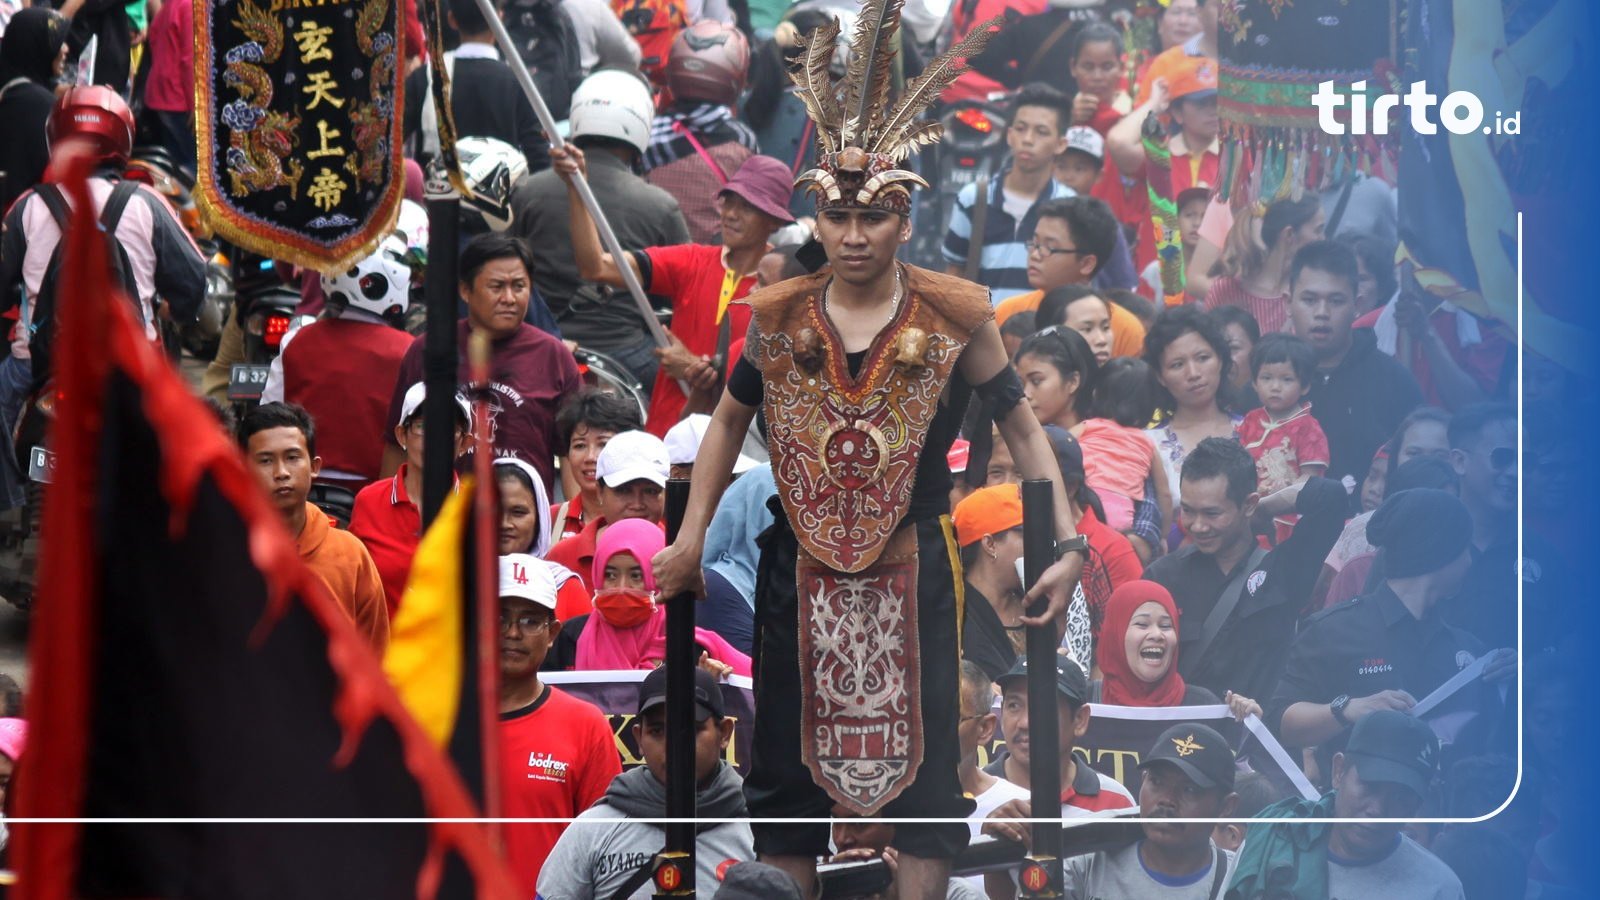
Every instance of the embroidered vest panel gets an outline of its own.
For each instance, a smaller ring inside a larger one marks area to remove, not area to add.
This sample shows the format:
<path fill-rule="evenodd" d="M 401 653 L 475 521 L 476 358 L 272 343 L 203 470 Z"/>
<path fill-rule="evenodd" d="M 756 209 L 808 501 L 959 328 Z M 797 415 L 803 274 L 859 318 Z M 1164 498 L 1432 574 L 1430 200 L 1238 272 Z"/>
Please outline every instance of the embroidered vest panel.
<path fill-rule="evenodd" d="M 769 448 L 780 498 L 803 550 L 827 567 L 847 574 L 861 571 L 877 561 L 908 508 L 922 446 L 948 380 L 971 334 L 994 315 L 985 289 L 964 280 L 904 266 L 906 296 L 895 319 L 874 339 L 856 377 L 851 377 L 843 345 L 823 310 L 823 289 L 829 277 L 827 272 L 783 282 L 749 296 L 758 343 L 750 358 L 763 374 Z"/>

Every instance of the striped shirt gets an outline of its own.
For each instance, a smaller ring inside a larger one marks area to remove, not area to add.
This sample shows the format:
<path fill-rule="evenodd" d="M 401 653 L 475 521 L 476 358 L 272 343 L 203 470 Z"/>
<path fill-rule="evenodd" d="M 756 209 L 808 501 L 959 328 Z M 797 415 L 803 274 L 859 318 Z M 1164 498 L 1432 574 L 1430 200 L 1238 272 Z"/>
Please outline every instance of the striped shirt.
<path fill-rule="evenodd" d="M 1263 335 L 1286 331 L 1288 322 L 1287 295 L 1271 298 L 1259 297 L 1249 292 L 1238 278 L 1233 276 L 1222 276 L 1212 280 L 1204 302 L 1205 308 L 1209 310 L 1224 306 L 1233 306 L 1243 308 L 1255 318 Z"/>
<path fill-rule="evenodd" d="M 1006 211 L 1003 184 L 1008 166 L 988 181 L 989 195 L 977 282 L 991 289 L 992 301 L 997 303 L 1003 299 L 1031 290 L 1027 275 L 1028 258 L 1025 242 L 1033 237 L 1039 205 L 1046 200 L 1070 198 L 1077 194 L 1070 188 L 1051 179 L 1020 220 Z M 966 265 L 972 239 L 972 218 L 977 196 L 977 183 L 966 185 L 958 194 L 942 249 L 944 260 L 957 267 Z"/>

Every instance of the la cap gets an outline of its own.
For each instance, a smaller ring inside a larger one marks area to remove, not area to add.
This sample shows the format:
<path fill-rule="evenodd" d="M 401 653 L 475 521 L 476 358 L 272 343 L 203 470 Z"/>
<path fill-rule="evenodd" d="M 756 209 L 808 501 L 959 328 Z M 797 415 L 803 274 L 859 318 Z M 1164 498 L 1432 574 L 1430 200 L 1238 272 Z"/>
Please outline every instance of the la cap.
<path fill-rule="evenodd" d="M 499 597 L 512 597 L 524 599 L 554 611 L 557 605 L 557 586 L 548 566 L 543 560 L 526 553 L 514 553 L 501 556 L 499 560 Z"/>
<path fill-rule="evenodd" d="M 661 439 L 644 431 L 632 430 L 615 434 L 599 454 L 596 463 L 596 478 L 607 487 L 615 489 L 629 482 L 642 479 L 664 488 L 669 477 L 670 467 L 667 447 Z"/>

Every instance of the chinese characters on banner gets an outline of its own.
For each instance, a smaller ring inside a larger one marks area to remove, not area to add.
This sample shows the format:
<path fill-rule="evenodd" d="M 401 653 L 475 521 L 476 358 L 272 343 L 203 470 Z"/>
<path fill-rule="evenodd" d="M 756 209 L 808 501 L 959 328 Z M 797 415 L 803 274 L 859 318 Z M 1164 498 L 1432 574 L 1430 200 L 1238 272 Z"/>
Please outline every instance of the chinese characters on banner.
<path fill-rule="evenodd" d="M 393 0 L 205 0 L 197 4 L 196 103 L 200 204 L 218 233 L 249 251 L 323 271 L 339 269 L 365 255 L 392 228 L 405 187 L 401 158 L 402 86 L 400 15 Z"/>

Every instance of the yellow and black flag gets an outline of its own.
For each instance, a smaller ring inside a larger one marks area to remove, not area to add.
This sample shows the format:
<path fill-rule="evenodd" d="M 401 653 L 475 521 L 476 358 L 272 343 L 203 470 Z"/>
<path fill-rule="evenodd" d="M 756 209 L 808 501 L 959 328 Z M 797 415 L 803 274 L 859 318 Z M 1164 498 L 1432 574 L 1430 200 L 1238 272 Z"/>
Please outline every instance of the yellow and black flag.
<path fill-rule="evenodd" d="M 14 827 L 13 857 L 22 898 L 231 898 L 512 897 L 514 885 L 479 824 L 416 821 L 479 815 L 459 775 L 405 711 L 364 641 L 318 579 L 303 566 L 290 537 L 227 437 L 133 320 L 129 303 L 115 296 L 86 183 L 87 159 L 78 158 L 65 182 L 78 219 L 70 234 L 60 337 L 72 350 L 58 355 L 57 475 L 47 494 L 38 610 L 33 631 L 30 754 L 16 781 L 16 816 L 124 820 Z M 346 820 L 311 824 L 222 824 L 231 818 Z M 350 824 L 352 818 L 410 819 L 390 824 Z"/>

